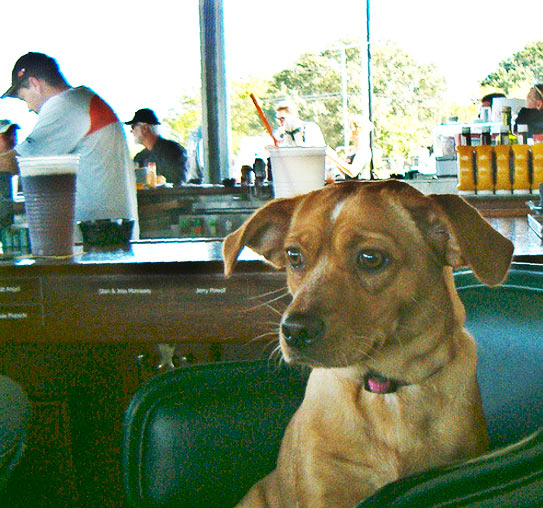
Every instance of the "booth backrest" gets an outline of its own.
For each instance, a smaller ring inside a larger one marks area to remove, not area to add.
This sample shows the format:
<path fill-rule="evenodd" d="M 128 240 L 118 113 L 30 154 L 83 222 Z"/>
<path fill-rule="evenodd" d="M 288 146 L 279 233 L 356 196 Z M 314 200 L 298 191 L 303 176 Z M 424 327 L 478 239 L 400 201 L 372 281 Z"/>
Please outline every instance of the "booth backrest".
<path fill-rule="evenodd" d="M 467 327 L 474 336 L 478 347 L 478 372 L 480 389 L 492 447 L 500 447 L 517 441 L 536 431 L 543 423 L 543 316 L 543 267 L 514 265 L 505 283 L 498 288 L 488 288 L 479 283 L 469 271 L 456 274 L 456 284 L 467 313 Z"/>
<path fill-rule="evenodd" d="M 151 507 L 201 508 L 233 506 L 254 483 L 273 469 L 284 430 L 303 398 L 308 371 L 276 365 L 265 361 L 216 364 L 180 369 L 158 376 L 142 387 L 133 399 L 125 417 L 125 431 L 123 447 L 123 464 L 125 487 L 130 507 Z"/>

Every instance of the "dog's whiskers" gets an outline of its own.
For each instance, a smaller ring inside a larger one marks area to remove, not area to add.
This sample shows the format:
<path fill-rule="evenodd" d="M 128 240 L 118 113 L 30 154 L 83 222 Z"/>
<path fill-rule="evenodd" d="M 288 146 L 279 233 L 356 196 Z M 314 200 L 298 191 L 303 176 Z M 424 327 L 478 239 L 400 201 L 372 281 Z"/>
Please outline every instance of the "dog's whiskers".
<path fill-rule="evenodd" d="M 278 331 L 268 331 L 270 332 L 265 332 L 258 335 L 254 337 L 250 340 L 245 343 L 250 344 L 258 341 L 264 338 L 265 337 L 272 336 L 277 337 Z"/>
<path fill-rule="evenodd" d="M 375 358 L 375 357 L 370 354 L 366 351 L 364 351 L 360 349 L 356 349 L 356 353 L 359 355 L 361 355 L 364 359 L 373 361 L 374 362 L 378 363 Z"/>
<path fill-rule="evenodd" d="M 283 312 L 278 310 L 279 309 L 275 309 L 273 306 L 266 304 L 266 307 L 270 309 L 273 312 L 280 316 L 284 313 Z"/>
<path fill-rule="evenodd" d="M 384 343 L 383 337 L 377 337 L 372 339 L 372 338 L 364 336 L 357 336 L 356 339 L 357 343 L 361 343 L 360 346 L 365 345 L 372 347 L 377 343 Z M 365 349 L 360 348 L 362 347 L 357 347 L 355 350 L 356 355 L 360 356 L 364 359 L 372 362 L 378 367 L 380 362 Z"/>
<path fill-rule="evenodd" d="M 248 298 L 250 300 L 259 299 L 273 295 L 280 293 L 284 293 L 284 296 L 288 294 L 289 290 L 286 286 L 284 287 L 261 294 L 253 296 Z"/>
<path fill-rule="evenodd" d="M 277 321 L 264 321 L 260 324 L 269 325 L 271 325 L 278 328 L 276 329 L 280 329 L 279 324 Z"/>
<path fill-rule="evenodd" d="M 285 360 L 282 354 L 281 348 L 279 344 L 278 343 L 274 349 L 273 349 L 268 358 L 268 364 L 274 363 L 275 364 L 277 368 L 283 363 L 285 363 Z"/>
<path fill-rule="evenodd" d="M 271 308 L 271 304 L 284 298 L 289 295 L 287 291 L 286 293 L 276 297 L 270 300 L 262 302 L 246 309 L 245 308 L 245 312 L 251 312 L 259 309 L 263 307 L 267 307 L 271 309 L 276 312 L 278 312 L 277 310 L 272 307 Z"/>

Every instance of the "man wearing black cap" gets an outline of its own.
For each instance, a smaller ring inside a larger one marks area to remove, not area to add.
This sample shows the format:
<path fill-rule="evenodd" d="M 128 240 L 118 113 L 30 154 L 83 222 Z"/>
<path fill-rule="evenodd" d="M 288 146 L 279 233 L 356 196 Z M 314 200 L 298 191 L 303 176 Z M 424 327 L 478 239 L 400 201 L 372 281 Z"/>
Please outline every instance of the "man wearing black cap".
<path fill-rule="evenodd" d="M 156 162 L 157 174 L 164 176 L 167 182 L 179 185 L 185 181 L 187 176 L 187 153 L 184 147 L 175 141 L 166 139 L 160 136 L 158 132 L 159 121 L 153 110 L 145 108 L 136 111 L 133 119 L 125 123 L 131 126 L 132 133 L 136 142 L 145 146 L 145 149 L 137 154 L 134 158 L 135 165 L 142 168 L 151 162 Z"/>
<path fill-rule="evenodd" d="M 23 157 L 71 154 L 80 155 L 80 161 L 77 177 L 75 215 L 76 221 L 120 218 L 134 219 L 133 239 L 139 236 L 135 177 L 122 124 L 108 104 L 86 86 L 71 87 L 62 74 L 56 60 L 42 53 L 31 52 L 20 57 L 12 70 L 12 86 L 1 96 L 17 98 L 25 101 L 31 111 L 38 113 L 38 121 L 29 136 L 15 147 L 16 154 Z"/>

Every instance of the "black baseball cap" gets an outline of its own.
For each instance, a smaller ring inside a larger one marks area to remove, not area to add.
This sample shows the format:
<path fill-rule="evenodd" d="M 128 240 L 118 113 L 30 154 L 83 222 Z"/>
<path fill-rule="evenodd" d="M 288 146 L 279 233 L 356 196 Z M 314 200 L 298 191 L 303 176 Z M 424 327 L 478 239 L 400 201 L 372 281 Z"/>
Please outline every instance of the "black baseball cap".
<path fill-rule="evenodd" d="M 132 125 L 138 123 L 144 123 L 152 125 L 157 125 L 161 124 L 153 110 L 146 108 L 136 111 L 133 119 L 124 123 L 127 125 Z"/>
<path fill-rule="evenodd" d="M 42 53 L 34 52 L 29 52 L 18 59 L 12 71 L 12 82 L 11 86 L 0 98 L 11 97 L 17 97 L 17 91 L 25 80 L 30 76 L 37 77 L 41 77 L 55 75 L 60 75 L 58 64 L 55 59 Z"/>

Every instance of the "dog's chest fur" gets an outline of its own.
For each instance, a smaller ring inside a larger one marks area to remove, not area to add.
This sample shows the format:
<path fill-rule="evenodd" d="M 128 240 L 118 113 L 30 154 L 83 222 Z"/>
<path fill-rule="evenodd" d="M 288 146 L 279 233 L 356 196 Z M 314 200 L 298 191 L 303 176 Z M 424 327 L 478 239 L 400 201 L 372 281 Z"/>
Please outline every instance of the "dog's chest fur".
<path fill-rule="evenodd" d="M 445 464 L 465 456 L 467 450 L 477 446 L 483 450 L 487 442 L 472 431 L 474 421 L 465 415 L 473 411 L 472 403 L 474 372 L 465 374 L 470 378 L 452 398 L 438 390 L 433 381 L 419 385 L 404 386 L 395 393 L 385 394 L 371 393 L 365 390 L 362 383 L 334 369 L 314 369 L 310 377 L 304 401 L 292 422 L 285 437 L 289 445 L 284 448 L 278 464 L 281 478 L 287 482 L 280 489 L 293 497 L 282 500 L 285 507 L 294 500 L 307 499 L 310 506 L 327 506 L 337 501 L 337 489 L 352 493 L 353 500 L 360 500 L 384 485 L 399 478 Z M 439 372 L 434 382 L 440 384 L 457 373 Z M 333 472 L 328 468 L 332 459 L 335 465 Z"/>

